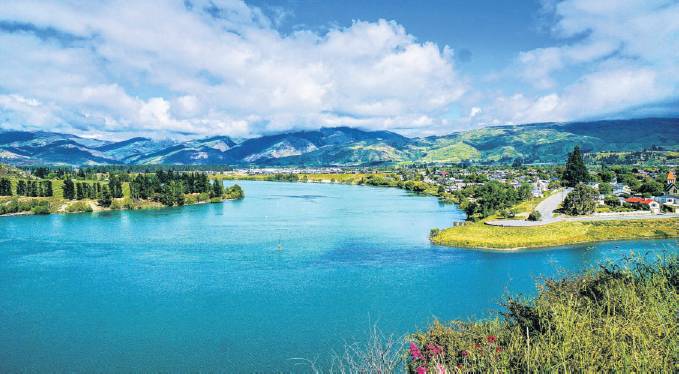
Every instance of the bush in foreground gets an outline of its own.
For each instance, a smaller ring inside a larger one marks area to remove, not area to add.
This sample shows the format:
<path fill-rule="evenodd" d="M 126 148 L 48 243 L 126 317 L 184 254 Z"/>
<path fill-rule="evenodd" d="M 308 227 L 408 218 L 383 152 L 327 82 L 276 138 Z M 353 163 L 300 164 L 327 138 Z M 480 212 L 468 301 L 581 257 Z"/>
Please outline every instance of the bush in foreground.
<path fill-rule="evenodd" d="M 677 312 L 679 308 L 679 258 L 673 257 L 656 263 L 634 260 L 622 265 L 609 264 L 601 266 L 599 270 L 559 280 L 548 280 L 540 287 L 536 299 L 528 301 L 510 298 L 504 303 L 505 311 L 501 317 L 489 321 L 473 322 L 456 321 L 445 324 L 436 321 L 428 330 L 410 335 L 406 363 L 408 371 L 414 373 L 475 372 L 585 371 L 590 372 L 676 372 L 679 368 L 679 333 Z"/>
<path fill-rule="evenodd" d="M 533 210 L 529 215 L 527 218 L 528 221 L 540 221 L 542 218 L 541 214 L 539 211 L 535 210 Z"/>

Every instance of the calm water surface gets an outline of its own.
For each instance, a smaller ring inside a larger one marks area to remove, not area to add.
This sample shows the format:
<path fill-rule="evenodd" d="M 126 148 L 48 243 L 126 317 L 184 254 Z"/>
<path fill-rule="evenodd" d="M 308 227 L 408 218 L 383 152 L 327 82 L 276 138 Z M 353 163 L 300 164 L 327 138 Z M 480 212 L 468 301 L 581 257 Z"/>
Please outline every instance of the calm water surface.
<path fill-rule="evenodd" d="M 336 185 L 242 182 L 247 197 L 242 201 L 149 211 L 0 218 L 0 371 L 79 372 L 223 371 L 230 372 L 273 371 L 302 371 L 291 358 L 323 359 L 331 350 L 340 348 L 345 340 L 362 339 L 373 322 L 384 330 L 399 334 L 425 327 L 435 316 L 445 320 L 488 316 L 505 293 L 533 294 L 535 277 L 584 269 L 601 260 L 621 258 L 632 250 L 645 253 L 679 253 L 677 240 L 622 242 L 513 253 L 463 250 L 431 246 L 426 238 L 431 227 L 445 227 L 465 216 L 453 206 L 440 205 L 435 198 L 413 196 L 397 189 Z"/>

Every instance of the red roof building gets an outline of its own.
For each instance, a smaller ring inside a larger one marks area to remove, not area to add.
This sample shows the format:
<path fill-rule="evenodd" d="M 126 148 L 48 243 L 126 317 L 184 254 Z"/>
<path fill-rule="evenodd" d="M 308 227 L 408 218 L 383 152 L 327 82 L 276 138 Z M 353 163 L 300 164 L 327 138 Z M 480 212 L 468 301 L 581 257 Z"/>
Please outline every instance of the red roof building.
<path fill-rule="evenodd" d="M 650 198 L 632 197 L 625 199 L 625 202 L 633 204 L 639 204 L 648 205 L 655 201 L 654 200 Z"/>

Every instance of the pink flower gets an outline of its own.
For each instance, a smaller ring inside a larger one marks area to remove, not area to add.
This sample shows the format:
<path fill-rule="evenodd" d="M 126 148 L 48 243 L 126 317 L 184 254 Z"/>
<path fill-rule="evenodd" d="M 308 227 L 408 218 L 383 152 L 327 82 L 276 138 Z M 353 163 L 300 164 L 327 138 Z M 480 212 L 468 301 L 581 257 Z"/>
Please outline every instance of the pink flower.
<path fill-rule="evenodd" d="M 461 355 L 464 357 L 467 357 L 468 356 L 468 352 L 466 350 L 462 350 L 464 351 L 461 351 Z"/>
<path fill-rule="evenodd" d="M 437 366 L 437 374 L 446 374 L 447 372 L 445 367 L 440 363 L 438 363 Z"/>
<path fill-rule="evenodd" d="M 433 355 L 437 355 L 441 353 L 442 351 L 441 347 L 438 346 L 432 343 L 427 344 L 427 348 L 430 352 Z"/>
<path fill-rule="evenodd" d="M 410 353 L 414 360 L 422 359 L 424 358 L 420 350 L 414 342 L 410 342 Z"/>
<path fill-rule="evenodd" d="M 497 337 L 493 335 L 489 335 L 488 337 L 487 335 L 487 339 L 488 343 L 495 343 L 497 339 Z"/>
<path fill-rule="evenodd" d="M 427 369 L 425 367 L 421 366 L 416 369 L 417 373 L 418 374 L 425 374 L 427 373 Z"/>

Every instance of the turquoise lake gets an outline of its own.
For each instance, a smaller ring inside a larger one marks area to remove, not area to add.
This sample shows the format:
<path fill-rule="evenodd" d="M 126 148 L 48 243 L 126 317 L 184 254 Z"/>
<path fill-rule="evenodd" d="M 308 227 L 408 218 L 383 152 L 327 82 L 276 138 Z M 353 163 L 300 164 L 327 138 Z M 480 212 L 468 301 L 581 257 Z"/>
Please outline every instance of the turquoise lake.
<path fill-rule="evenodd" d="M 602 260 L 621 258 L 633 251 L 650 255 L 679 252 L 678 240 L 615 242 L 509 253 L 437 247 L 428 244 L 429 229 L 464 219 L 464 214 L 453 205 L 441 205 L 435 198 L 416 196 L 398 189 L 325 184 L 241 182 L 246 194 L 245 200 L 158 210 L 0 218 L 0 372 L 197 372 L 305 371 L 293 357 L 322 361 L 347 341 L 362 340 L 374 322 L 384 331 L 398 335 L 424 327 L 435 317 L 445 320 L 489 316 L 494 310 L 505 294 L 534 294 L 536 278 L 585 269 Z"/>

